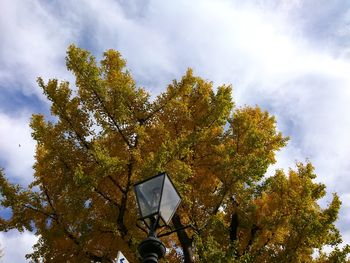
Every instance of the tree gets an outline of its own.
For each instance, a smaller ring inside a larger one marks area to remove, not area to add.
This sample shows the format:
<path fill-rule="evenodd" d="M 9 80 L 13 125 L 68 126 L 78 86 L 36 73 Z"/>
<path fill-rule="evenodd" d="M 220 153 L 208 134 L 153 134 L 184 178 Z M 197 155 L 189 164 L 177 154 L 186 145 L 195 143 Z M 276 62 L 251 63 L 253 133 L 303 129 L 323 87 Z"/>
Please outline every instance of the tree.
<path fill-rule="evenodd" d="M 311 163 L 298 163 L 295 170 L 287 172 L 278 169 L 273 177 L 266 178 L 265 174 L 269 166 L 275 162 L 275 153 L 286 145 L 288 139 L 277 131 L 274 117 L 257 107 L 235 107 L 231 95 L 231 86 L 224 85 L 214 89 L 212 83 L 194 75 L 189 69 L 179 82 L 174 80 L 161 95 L 152 100 L 146 90 L 137 87 L 120 54 L 112 50 L 108 50 L 99 64 L 89 52 L 71 45 L 67 50 L 66 67 L 76 76 L 75 86 L 53 79 L 45 83 L 40 77 L 37 82 L 51 103 L 51 112 L 54 117 L 47 121 L 41 114 L 33 115 L 31 122 L 32 136 L 37 143 L 34 181 L 27 189 L 10 183 L 2 171 L 0 178 L 1 206 L 12 208 L 12 216 L 9 220 L 1 219 L 0 231 L 13 229 L 33 231 L 40 237 L 32 253 L 26 256 L 34 262 L 111 262 L 120 249 L 131 262 L 137 262 L 137 245 L 146 237 L 137 219 L 137 211 L 133 189 L 133 183 L 166 170 L 184 199 L 172 221 L 172 228 L 191 226 L 162 239 L 170 250 L 166 257 L 169 262 L 211 262 L 277 262 L 331 262 L 335 258 L 347 260 L 348 246 L 342 250 L 337 247 L 342 241 L 339 233 L 334 225 L 341 202 L 336 194 L 329 206 L 323 209 L 316 202 L 325 195 L 325 186 L 314 182 L 315 175 Z M 330 255 L 321 252 L 324 245 L 336 247 Z M 319 257 L 313 257 L 315 250 L 320 250 Z"/>

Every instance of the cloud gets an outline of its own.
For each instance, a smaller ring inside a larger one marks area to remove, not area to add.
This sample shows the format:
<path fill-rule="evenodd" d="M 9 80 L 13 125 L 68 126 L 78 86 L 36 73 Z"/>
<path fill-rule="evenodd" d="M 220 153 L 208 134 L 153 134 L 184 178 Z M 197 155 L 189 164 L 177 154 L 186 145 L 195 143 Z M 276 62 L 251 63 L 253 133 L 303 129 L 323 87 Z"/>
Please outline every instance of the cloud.
<path fill-rule="evenodd" d="M 0 30 L 2 37 L 0 43 L 0 65 L 1 69 L 0 78 L 0 85 L 1 89 L 17 89 L 27 95 L 34 94 L 42 98 L 41 92 L 37 87 L 35 81 L 38 76 L 67 78 L 67 74 L 64 69 L 64 56 L 66 48 L 75 29 L 66 27 L 41 4 L 41 1 L 15 1 L 2 1 L 2 10 L 0 18 Z"/>
<path fill-rule="evenodd" d="M 32 166 L 34 162 L 35 143 L 31 138 L 31 131 L 29 125 L 29 115 L 26 111 L 20 115 L 15 117 L 11 117 L 5 114 L 0 111 L 0 160 L 1 164 L 5 169 L 5 173 L 15 182 L 26 186 L 33 178 L 33 171 Z"/>
<path fill-rule="evenodd" d="M 4 256 L 0 260 L 0 261 L 5 263 L 10 262 L 25 262 L 25 255 L 32 252 L 32 248 L 33 244 L 37 242 L 38 238 L 35 235 L 28 232 L 19 233 L 16 229 L 5 233 L 0 232 L 0 244 L 4 251 Z"/>

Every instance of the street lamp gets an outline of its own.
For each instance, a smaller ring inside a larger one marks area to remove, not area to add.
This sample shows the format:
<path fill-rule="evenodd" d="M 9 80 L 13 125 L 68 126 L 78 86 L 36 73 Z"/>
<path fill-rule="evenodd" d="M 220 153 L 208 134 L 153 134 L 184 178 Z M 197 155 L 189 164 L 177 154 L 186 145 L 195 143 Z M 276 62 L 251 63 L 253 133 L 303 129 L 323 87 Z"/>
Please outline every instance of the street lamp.
<path fill-rule="evenodd" d="M 164 245 L 157 237 L 156 231 L 157 227 L 168 225 L 181 201 L 181 198 L 169 177 L 166 173 L 161 173 L 134 185 L 135 192 L 141 218 L 149 230 L 148 237 L 140 243 L 138 250 L 143 259 L 142 263 L 157 263 L 160 258 L 164 256 L 166 250 Z"/>

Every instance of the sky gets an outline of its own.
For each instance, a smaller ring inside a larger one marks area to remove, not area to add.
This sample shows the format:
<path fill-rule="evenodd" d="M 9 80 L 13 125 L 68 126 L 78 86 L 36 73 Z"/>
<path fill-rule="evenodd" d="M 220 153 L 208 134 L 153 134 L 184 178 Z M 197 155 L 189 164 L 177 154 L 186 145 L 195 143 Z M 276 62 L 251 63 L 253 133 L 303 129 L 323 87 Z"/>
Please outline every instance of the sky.
<path fill-rule="evenodd" d="M 172 80 L 181 78 L 188 67 L 193 68 L 195 73 L 205 79 L 213 81 L 215 85 L 232 84 L 236 106 L 257 105 L 275 115 L 278 123 L 278 129 L 291 138 L 287 147 L 277 154 L 277 163 L 267 172 L 271 174 L 275 168 L 295 167 L 295 161 L 311 160 L 316 169 L 317 181 L 327 185 L 327 195 L 320 203 L 323 207 L 330 202 L 332 193 L 337 191 L 343 203 L 337 224 L 343 236 L 344 242 L 350 244 L 350 165 L 350 51 L 350 1 L 344 0 L 279 0 L 215 0 L 170 1 L 162 0 L 62 0 L 0 0 L 0 164 L 11 181 L 25 186 L 32 181 L 35 146 L 29 126 L 30 115 L 34 113 L 49 114 L 49 104 L 36 83 L 37 77 L 74 81 L 72 76 L 65 68 L 65 56 L 68 45 L 72 43 L 89 50 L 99 59 L 107 49 L 115 49 L 121 52 L 137 84 L 144 87 L 154 96 L 159 95 Z M 3 262 L 26 262 L 24 257 L 38 238 L 28 232 L 11 231 L 7 233 L 0 233 L 0 244 L 4 250 Z M 5 215 L 9 211 L 0 211 L 0 215 Z"/>

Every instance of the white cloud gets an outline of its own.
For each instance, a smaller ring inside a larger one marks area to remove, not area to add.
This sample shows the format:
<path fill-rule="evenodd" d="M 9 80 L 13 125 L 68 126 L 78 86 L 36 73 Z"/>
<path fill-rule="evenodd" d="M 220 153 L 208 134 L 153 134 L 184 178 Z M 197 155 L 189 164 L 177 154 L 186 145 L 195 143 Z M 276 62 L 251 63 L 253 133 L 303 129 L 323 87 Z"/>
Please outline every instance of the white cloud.
<path fill-rule="evenodd" d="M 26 185 L 33 179 L 32 175 L 33 175 L 32 165 L 34 164 L 34 160 L 35 144 L 31 137 L 31 131 L 29 125 L 30 114 L 24 112 L 19 116 L 12 117 L 0 112 L 0 159 L 5 165 L 5 173 L 12 178 L 12 181 Z"/>
<path fill-rule="evenodd" d="M 29 232 L 19 233 L 16 229 L 5 233 L 0 232 L 0 244 L 4 251 L 4 256 L 0 260 L 0 262 L 8 263 L 11 262 L 21 263 L 28 262 L 24 256 L 32 251 L 32 247 L 37 241 L 39 238 Z"/>
<path fill-rule="evenodd" d="M 0 81 L 0 87 L 6 89 L 12 88 L 19 89 L 25 94 L 34 94 L 41 97 L 41 92 L 35 83 L 36 78 L 40 76 L 54 78 L 54 77 L 65 78 L 69 76 L 64 70 L 64 57 L 66 48 L 74 31 L 72 27 L 68 28 L 43 6 L 41 1 L 5 1 L 1 2 L 0 31 L 2 36 L 0 43 L 0 64 L 1 68 Z"/>

